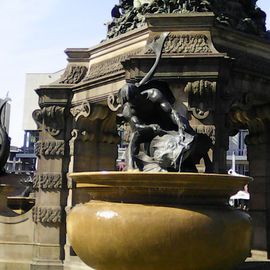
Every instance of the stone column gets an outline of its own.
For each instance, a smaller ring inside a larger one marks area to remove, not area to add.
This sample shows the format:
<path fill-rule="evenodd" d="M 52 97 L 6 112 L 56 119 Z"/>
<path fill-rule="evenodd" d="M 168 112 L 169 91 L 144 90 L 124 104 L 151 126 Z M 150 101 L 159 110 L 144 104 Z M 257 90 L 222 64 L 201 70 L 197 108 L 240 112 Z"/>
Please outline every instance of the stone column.
<path fill-rule="evenodd" d="M 227 158 L 226 160 L 227 153 L 229 146 L 229 138 L 228 127 L 226 127 L 226 115 L 224 111 L 217 110 L 215 113 L 214 121 L 215 129 L 215 143 L 213 151 L 213 160 L 214 172 L 217 173 L 227 173 Z"/>
<path fill-rule="evenodd" d="M 69 172 L 92 171 L 113 171 L 116 169 L 117 149 L 118 149 L 117 144 L 119 141 L 119 137 L 117 133 L 116 118 L 115 112 L 110 111 L 107 105 L 90 103 L 89 101 L 85 100 L 80 104 L 74 105 L 70 110 L 71 114 L 73 117 L 73 129 L 71 132 L 71 137 L 69 141 L 70 155 Z M 72 179 L 68 179 L 68 184 L 69 192 L 66 209 L 67 211 L 78 203 L 87 202 L 91 199 L 87 193 L 75 188 L 75 184 Z M 83 264 L 73 251 L 67 238 L 65 249 L 65 262 L 75 267 Z"/>
<path fill-rule="evenodd" d="M 253 244 L 253 249 L 267 250 L 269 258 L 270 256 L 270 127 L 270 121 L 254 120 L 252 128 L 250 131 L 250 135 L 245 139 L 248 147 L 248 157 L 250 174 L 255 180 L 249 184 L 249 191 L 251 195 L 250 206 L 250 213 L 253 220 L 254 235 Z"/>
<path fill-rule="evenodd" d="M 252 218 L 253 222 L 254 235 L 252 249 L 265 250 L 268 252 L 268 257 L 270 257 L 270 104 L 263 104 L 261 105 L 255 105 L 247 107 L 246 110 L 236 110 L 231 114 L 231 118 L 234 124 L 242 125 L 242 128 L 248 128 L 249 134 L 246 138 L 250 175 L 255 179 L 249 185 L 249 190 L 251 197 L 250 199 L 249 212 Z"/>
<path fill-rule="evenodd" d="M 116 114 L 110 111 L 106 105 L 102 104 L 90 104 L 89 101 L 84 101 L 82 104 L 74 106 L 70 111 L 74 118 L 74 126 L 77 130 L 78 134 L 74 143 L 74 154 L 73 171 L 92 171 L 115 170 L 115 166 L 117 157 L 117 144 L 119 141 L 119 137 L 117 133 L 116 118 Z"/>
<path fill-rule="evenodd" d="M 40 110 L 36 110 L 33 115 L 40 129 L 40 135 L 35 150 L 39 159 L 37 172 L 34 178 L 34 186 L 36 198 L 36 204 L 33 210 L 33 221 L 35 222 L 33 262 L 30 269 L 46 270 L 50 269 L 52 270 L 63 269 L 64 251 L 64 246 L 66 233 L 65 216 L 65 209 L 67 198 L 67 185 L 66 174 L 68 170 L 69 158 L 69 152 L 68 139 L 70 135 L 70 122 L 68 119 L 70 90 L 63 88 L 45 88 L 38 90 Z"/>
<path fill-rule="evenodd" d="M 191 123 L 193 127 L 197 133 L 204 133 L 208 135 L 212 140 L 213 144 L 213 148 L 210 154 L 212 157 L 213 162 L 214 172 L 219 173 L 224 173 L 227 171 L 226 162 L 226 152 L 228 149 L 229 137 L 228 130 L 226 126 L 226 104 L 225 100 L 222 96 L 224 86 L 217 87 L 217 81 L 201 80 L 197 80 L 199 81 L 189 82 L 186 86 L 184 91 L 188 96 L 188 109 L 192 115 L 192 119 Z"/>

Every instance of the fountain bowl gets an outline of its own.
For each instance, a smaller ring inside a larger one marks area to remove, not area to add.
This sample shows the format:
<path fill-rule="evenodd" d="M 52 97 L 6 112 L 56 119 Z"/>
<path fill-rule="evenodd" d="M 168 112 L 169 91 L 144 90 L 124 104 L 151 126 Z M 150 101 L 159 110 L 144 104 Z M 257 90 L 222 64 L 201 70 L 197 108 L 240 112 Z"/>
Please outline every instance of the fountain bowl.
<path fill-rule="evenodd" d="M 234 269 L 249 256 L 252 231 L 250 216 L 245 212 L 231 208 L 228 204 L 229 198 L 231 196 L 248 184 L 251 178 L 245 177 L 215 174 L 175 173 L 116 172 L 85 172 L 83 173 L 71 173 L 70 177 L 76 182 L 76 188 L 90 194 L 91 200 L 86 203 L 76 205 L 70 212 L 67 219 L 67 231 L 70 242 L 77 255 L 88 265 L 97 270 L 215 270 L 227 270 Z"/>

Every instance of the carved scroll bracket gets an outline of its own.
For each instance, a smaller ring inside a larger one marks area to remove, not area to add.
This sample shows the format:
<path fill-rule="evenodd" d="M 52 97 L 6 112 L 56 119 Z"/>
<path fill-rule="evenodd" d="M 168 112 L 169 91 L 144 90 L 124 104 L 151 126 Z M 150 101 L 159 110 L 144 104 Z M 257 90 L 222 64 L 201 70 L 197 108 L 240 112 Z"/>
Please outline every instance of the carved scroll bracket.
<path fill-rule="evenodd" d="M 91 104 L 87 101 L 84 101 L 83 103 L 72 108 L 70 111 L 74 118 L 74 125 L 75 129 L 73 131 L 72 137 L 76 136 L 76 140 L 87 141 L 93 141 L 95 140 L 99 142 L 114 143 L 118 142 L 119 138 L 116 129 L 116 115 L 110 111 L 108 107 L 100 104 Z"/>
<path fill-rule="evenodd" d="M 95 120 L 103 120 L 107 117 L 109 113 L 109 109 L 106 106 L 98 104 L 92 104 L 91 105 L 89 101 L 84 101 L 84 102 L 78 105 L 71 108 L 70 111 L 73 117 L 74 117 L 75 125 L 77 127 L 81 130 L 87 130 Z"/>
<path fill-rule="evenodd" d="M 65 107 L 59 106 L 49 106 L 41 109 L 35 110 L 32 115 L 32 116 L 38 127 L 38 129 L 44 128 L 47 132 L 53 136 L 58 136 L 63 129 L 64 129 L 65 121 Z"/>
<path fill-rule="evenodd" d="M 206 119 L 209 115 L 209 113 L 215 109 L 216 89 L 216 82 L 212 82 L 204 80 L 200 80 L 200 81 L 191 82 L 187 83 L 186 88 L 185 86 L 184 92 L 187 93 L 188 97 L 188 110 L 191 111 L 194 117 L 200 120 Z"/>
<path fill-rule="evenodd" d="M 107 98 L 107 104 L 110 110 L 114 112 L 117 112 L 121 107 L 122 106 L 119 98 L 118 95 L 110 94 Z"/>
<path fill-rule="evenodd" d="M 83 103 L 74 107 L 70 109 L 70 111 L 74 118 L 76 122 L 82 117 L 82 118 L 86 118 L 90 116 L 91 112 L 91 109 L 90 102 L 86 101 L 83 101 Z"/>

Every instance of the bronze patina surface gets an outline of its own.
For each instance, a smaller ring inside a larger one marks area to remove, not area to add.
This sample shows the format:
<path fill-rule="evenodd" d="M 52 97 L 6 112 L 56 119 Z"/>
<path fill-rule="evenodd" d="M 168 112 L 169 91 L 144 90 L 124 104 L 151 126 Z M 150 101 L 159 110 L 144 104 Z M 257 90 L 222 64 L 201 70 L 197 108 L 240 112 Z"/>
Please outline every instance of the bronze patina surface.
<path fill-rule="evenodd" d="M 163 269 L 182 270 L 226 270 L 233 269 L 244 261 L 249 254 L 251 238 L 251 221 L 248 214 L 228 207 L 224 199 L 228 197 L 248 182 L 250 178 L 224 175 L 181 173 L 104 172 L 98 173 L 91 172 L 87 173 L 74 173 L 70 175 L 77 183 L 77 188 L 84 190 L 94 197 L 89 203 L 78 205 L 72 209 L 68 217 L 68 233 L 72 246 L 80 258 L 90 266 L 98 270 L 117 270 L 121 269 L 142 270 L 159 270 Z"/>

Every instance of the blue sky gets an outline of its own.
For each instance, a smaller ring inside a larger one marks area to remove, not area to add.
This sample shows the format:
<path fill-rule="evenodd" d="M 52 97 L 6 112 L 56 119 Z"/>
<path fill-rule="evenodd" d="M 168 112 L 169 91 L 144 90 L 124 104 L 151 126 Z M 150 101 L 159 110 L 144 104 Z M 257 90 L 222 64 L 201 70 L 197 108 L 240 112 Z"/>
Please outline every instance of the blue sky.
<path fill-rule="evenodd" d="M 22 146 L 23 137 L 22 122 L 23 114 L 23 101 L 25 78 L 25 73 L 54 72 L 65 67 L 66 63 L 66 56 L 64 53 L 65 48 L 69 47 L 90 47 L 99 43 L 106 35 L 106 26 L 103 24 L 110 20 L 110 13 L 111 9 L 119 0 L 101 0 L 99 1 L 89 0 L 0 0 L 0 37 L 1 35 L 0 56 L 1 61 L 0 70 L 0 79 L 1 83 L 0 92 L 0 97 L 5 97 L 7 90 L 12 99 L 11 108 L 12 107 L 10 129 L 10 135 L 12 139 L 12 145 Z M 267 23 L 268 30 L 270 28 L 270 0 L 259 0 L 258 4 L 269 16 Z"/>

